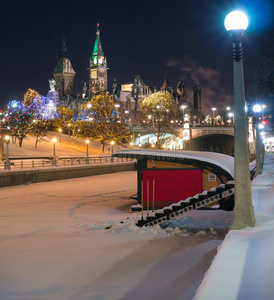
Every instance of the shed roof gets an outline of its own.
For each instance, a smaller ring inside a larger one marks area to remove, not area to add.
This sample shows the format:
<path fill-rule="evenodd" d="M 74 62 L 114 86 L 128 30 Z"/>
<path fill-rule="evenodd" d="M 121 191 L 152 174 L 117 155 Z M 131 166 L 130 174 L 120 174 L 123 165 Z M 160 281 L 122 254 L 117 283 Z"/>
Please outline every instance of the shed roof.
<path fill-rule="evenodd" d="M 145 150 L 133 149 L 131 150 L 124 150 L 115 152 L 112 156 L 121 157 L 128 157 L 140 159 L 144 158 L 151 160 L 164 160 L 175 159 L 183 162 L 186 161 L 194 161 L 207 163 L 215 166 L 222 169 L 227 173 L 234 179 L 234 158 L 230 156 L 224 154 L 212 152 L 195 151 L 187 150 L 178 151 L 166 150 Z"/>

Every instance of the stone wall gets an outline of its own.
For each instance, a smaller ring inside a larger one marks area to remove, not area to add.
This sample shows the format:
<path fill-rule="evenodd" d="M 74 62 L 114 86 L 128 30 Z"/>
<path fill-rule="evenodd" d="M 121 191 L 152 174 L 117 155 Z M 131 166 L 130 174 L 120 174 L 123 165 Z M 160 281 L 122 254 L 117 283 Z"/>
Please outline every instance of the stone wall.
<path fill-rule="evenodd" d="M 82 177 L 92 176 L 96 175 L 127 171 L 136 170 L 136 166 L 134 162 L 123 162 L 119 163 L 108 163 L 97 165 L 66 166 L 64 167 L 52 167 L 37 169 L 20 170 L 2 171 L 0 173 L 0 187 L 10 186 L 31 183 L 43 182 L 57 180 Z"/>

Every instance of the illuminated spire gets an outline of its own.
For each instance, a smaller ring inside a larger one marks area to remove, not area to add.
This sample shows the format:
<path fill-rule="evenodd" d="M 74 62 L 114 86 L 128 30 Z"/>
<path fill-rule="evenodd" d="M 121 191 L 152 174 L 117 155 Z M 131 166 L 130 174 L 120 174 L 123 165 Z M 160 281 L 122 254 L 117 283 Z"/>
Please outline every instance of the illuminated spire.
<path fill-rule="evenodd" d="M 67 50 L 65 42 L 65 35 L 63 35 L 63 42 L 60 56 L 58 57 L 68 57 L 67 54 Z"/>
<path fill-rule="evenodd" d="M 98 22 L 97 25 L 96 37 L 93 50 L 92 55 L 92 60 L 93 62 L 95 58 L 96 59 L 98 60 L 98 57 L 104 57 L 104 53 L 102 47 L 100 39 L 100 35 L 99 24 Z"/>

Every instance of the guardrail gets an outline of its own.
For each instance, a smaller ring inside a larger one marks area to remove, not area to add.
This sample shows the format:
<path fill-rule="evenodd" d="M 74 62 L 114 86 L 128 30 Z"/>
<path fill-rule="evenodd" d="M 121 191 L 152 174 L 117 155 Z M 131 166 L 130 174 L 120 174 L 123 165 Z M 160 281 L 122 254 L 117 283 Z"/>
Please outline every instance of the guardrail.
<path fill-rule="evenodd" d="M 91 156 L 89 157 L 60 157 L 54 161 L 53 157 L 43 158 L 45 159 L 37 158 L 27 158 L 23 159 L 9 158 L 9 168 L 7 165 L 5 160 L 0 163 L 0 170 L 30 169 L 49 167 L 59 167 L 77 165 L 83 165 L 107 163 L 114 163 L 134 160 L 127 158 L 120 158 L 109 156 Z"/>

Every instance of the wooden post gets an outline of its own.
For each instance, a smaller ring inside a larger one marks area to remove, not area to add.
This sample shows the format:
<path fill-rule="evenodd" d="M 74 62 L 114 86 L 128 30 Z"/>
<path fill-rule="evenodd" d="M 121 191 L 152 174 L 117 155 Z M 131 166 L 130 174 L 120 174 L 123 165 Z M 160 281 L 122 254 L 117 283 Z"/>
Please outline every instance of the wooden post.
<path fill-rule="evenodd" d="M 141 205 L 142 213 L 141 215 L 142 217 L 141 216 L 142 224 L 143 225 L 143 181 L 141 181 Z"/>
<path fill-rule="evenodd" d="M 147 180 L 147 217 L 149 214 L 149 180 Z"/>
<path fill-rule="evenodd" d="M 155 180 L 153 180 L 153 199 L 152 208 L 152 212 L 154 212 L 154 208 L 155 194 Z"/>

